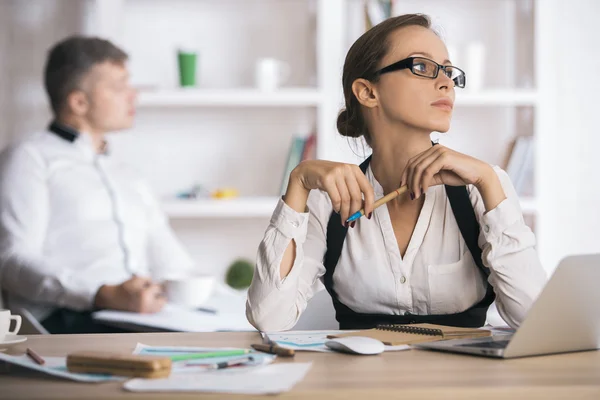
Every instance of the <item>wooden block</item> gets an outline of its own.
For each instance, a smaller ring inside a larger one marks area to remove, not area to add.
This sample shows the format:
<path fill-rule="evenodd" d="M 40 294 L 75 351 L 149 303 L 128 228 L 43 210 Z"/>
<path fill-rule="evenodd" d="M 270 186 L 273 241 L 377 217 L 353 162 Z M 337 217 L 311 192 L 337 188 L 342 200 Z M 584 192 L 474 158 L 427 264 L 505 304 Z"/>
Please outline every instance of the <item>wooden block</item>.
<path fill-rule="evenodd" d="M 114 375 L 147 378 L 162 378 L 170 376 L 172 362 L 170 358 L 142 355 L 135 355 L 87 351 L 74 353 L 67 355 L 67 368 L 70 372 L 83 373 L 109 374 Z"/>

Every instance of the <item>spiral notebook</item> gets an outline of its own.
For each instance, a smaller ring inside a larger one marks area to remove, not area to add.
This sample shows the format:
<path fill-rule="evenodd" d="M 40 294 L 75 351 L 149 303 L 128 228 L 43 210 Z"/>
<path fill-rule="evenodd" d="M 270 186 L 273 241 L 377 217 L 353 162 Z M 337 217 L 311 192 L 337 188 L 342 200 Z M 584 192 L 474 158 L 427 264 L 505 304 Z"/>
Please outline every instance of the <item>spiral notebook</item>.
<path fill-rule="evenodd" d="M 371 329 L 332 335 L 327 336 L 330 338 L 337 338 L 353 336 L 371 337 L 381 341 L 386 345 L 393 346 L 400 345 L 452 339 L 462 339 L 484 337 L 491 335 L 491 331 L 477 328 L 467 328 L 446 326 L 430 324 L 412 324 L 410 325 L 379 325 L 375 328 Z"/>

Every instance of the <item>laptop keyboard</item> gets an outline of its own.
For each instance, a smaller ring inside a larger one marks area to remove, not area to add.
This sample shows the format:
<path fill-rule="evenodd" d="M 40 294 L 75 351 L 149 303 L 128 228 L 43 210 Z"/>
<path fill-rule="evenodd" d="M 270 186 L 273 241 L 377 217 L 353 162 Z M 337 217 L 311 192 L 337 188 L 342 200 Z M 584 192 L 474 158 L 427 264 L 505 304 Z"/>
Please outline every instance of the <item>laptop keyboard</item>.
<path fill-rule="evenodd" d="M 509 340 L 499 340 L 497 341 L 493 341 L 474 343 L 472 343 L 457 345 L 463 347 L 486 348 L 492 348 L 501 349 L 506 348 L 509 342 Z"/>

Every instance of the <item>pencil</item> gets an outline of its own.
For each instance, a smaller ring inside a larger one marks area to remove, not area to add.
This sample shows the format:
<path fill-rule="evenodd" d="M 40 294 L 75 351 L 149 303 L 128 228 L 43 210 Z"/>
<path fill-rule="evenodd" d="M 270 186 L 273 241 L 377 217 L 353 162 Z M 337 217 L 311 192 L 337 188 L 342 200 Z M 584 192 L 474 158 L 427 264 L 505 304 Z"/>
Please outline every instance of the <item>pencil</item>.
<path fill-rule="evenodd" d="M 373 209 L 377 208 L 382 205 L 397 197 L 408 190 L 407 186 L 405 185 L 389 193 L 375 202 Z M 351 222 L 356 220 L 360 218 L 366 214 L 363 208 L 348 218 L 346 222 Z"/>
<path fill-rule="evenodd" d="M 39 365 L 43 365 L 45 364 L 45 360 L 30 348 L 27 348 L 26 350 L 26 354 L 31 358 Z"/>
<path fill-rule="evenodd" d="M 252 344 L 251 347 L 258 351 L 265 352 L 278 355 L 284 357 L 292 357 L 295 355 L 295 351 L 293 349 L 289 349 L 281 347 L 275 344 Z"/>

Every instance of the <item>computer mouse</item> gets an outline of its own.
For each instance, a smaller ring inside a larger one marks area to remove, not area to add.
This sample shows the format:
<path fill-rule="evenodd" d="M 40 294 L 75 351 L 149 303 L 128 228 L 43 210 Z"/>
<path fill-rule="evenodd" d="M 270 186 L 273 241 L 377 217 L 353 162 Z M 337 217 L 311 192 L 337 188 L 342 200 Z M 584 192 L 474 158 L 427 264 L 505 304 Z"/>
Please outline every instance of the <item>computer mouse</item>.
<path fill-rule="evenodd" d="M 384 344 L 380 341 L 376 339 L 368 337 L 351 336 L 349 337 L 345 337 L 332 339 L 325 342 L 325 346 L 335 351 L 352 354 L 369 355 L 381 354 L 385 348 Z"/>

